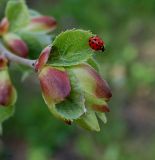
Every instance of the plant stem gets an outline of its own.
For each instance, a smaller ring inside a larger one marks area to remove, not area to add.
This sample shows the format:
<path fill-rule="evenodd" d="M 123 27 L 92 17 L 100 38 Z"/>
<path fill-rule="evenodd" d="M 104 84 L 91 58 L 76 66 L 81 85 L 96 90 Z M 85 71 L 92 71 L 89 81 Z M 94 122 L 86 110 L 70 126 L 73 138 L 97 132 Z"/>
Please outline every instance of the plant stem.
<path fill-rule="evenodd" d="M 13 62 L 25 65 L 29 67 L 34 68 L 34 63 L 35 65 L 36 60 L 32 60 L 23 58 L 16 55 L 6 49 L 0 41 L 0 54 L 2 54 L 9 60 Z"/>

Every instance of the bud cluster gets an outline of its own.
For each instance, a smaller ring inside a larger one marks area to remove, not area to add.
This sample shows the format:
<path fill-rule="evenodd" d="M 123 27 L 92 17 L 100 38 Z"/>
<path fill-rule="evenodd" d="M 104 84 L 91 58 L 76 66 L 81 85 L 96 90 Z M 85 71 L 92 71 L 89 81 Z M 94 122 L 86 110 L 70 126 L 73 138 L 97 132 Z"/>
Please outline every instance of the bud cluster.
<path fill-rule="evenodd" d="M 15 33 L 10 30 L 10 24 L 7 18 L 5 17 L 1 20 L 0 25 L 0 37 L 2 37 L 3 41 L 7 48 L 15 54 L 21 57 L 27 58 L 29 57 L 28 52 L 29 54 L 29 47 L 25 41 L 21 38 L 20 34 L 21 30 L 20 30 Z M 55 29 L 57 24 L 56 21 L 53 17 L 47 16 L 37 15 L 39 16 L 32 16 L 30 21 L 28 25 L 27 25 L 22 28 L 22 32 L 26 32 L 27 33 L 31 32 L 35 33 L 42 33 L 46 34 L 54 30 Z"/>
<path fill-rule="evenodd" d="M 94 127 L 92 122 L 91 121 L 92 118 L 97 116 L 101 118 L 105 117 L 105 112 L 109 112 L 110 110 L 107 103 L 111 97 L 112 96 L 111 91 L 106 81 L 98 74 L 96 70 L 87 63 L 83 63 L 69 67 L 55 67 L 49 64 L 48 63 L 48 59 L 51 55 L 52 58 L 52 51 L 50 46 L 47 46 L 42 52 L 40 56 L 36 62 L 35 67 L 36 72 L 38 72 L 38 78 L 39 78 L 42 91 L 42 94 L 46 104 L 47 104 L 53 114 L 58 118 L 64 121 L 65 123 L 70 124 L 74 120 L 67 117 L 63 116 L 56 110 L 57 106 L 68 99 L 71 99 L 68 97 L 72 96 L 72 91 L 71 78 L 73 75 L 73 77 L 77 79 L 78 84 L 77 84 L 81 89 L 82 92 L 80 93 L 84 95 L 84 104 L 85 106 L 83 114 L 76 119 L 75 120 L 78 124 L 85 128 L 93 130 L 99 131 L 98 121 L 97 124 L 97 128 L 96 126 Z M 70 72 L 72 75 L 71 77 Z"/>

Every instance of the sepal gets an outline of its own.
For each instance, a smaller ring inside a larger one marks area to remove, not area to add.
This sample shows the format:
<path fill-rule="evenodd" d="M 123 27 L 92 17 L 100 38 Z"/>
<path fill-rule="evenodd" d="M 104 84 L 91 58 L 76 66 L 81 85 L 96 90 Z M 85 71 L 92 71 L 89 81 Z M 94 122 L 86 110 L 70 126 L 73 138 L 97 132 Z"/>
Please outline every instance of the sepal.
<path fill-rule="evenodd" d="M 78 119 L 77 118 L 76 123 L 82 127 L 83 128 L 94 131 L 100 131 L 100 129 L 97 118 L 95 114 L 96 113 L 90 110 L 87 112 Z"/>

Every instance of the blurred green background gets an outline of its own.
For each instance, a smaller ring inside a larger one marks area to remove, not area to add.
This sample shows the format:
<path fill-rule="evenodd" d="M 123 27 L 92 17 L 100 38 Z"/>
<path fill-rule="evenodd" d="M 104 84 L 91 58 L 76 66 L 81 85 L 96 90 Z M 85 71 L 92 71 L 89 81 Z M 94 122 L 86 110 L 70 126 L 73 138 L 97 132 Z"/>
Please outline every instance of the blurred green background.
<path fill-rule="evenodd" d="M 12 69 L 12 78 L 18 90 L 19 99 L 17 103 L 15 115 L 4 123 L 4 132 L 0 146 L 3 153 L 0 158 L 6 160 L 155 160 L 155 67 L 155 0 L 143 0 L 139 1 L 133 0 L 46 0 L 26 0 L 29 7 L 35 9 L 44 14 L 54 16 L 57 20 L 59 25 L 57 29 L 54 33 L 55 35 L 63 30 L 71 28 L 80 28 L 90 30 L 103 38 L 106 43 L 106 53 L 95 55 L 101 67 L 101 74 L 109 83 L 112 89 L 113 97 L 110 103 L 111 112 L 107 114 L 108 122 L 105 126 L 101 124 L 101 131 L 97 133 L 86 131 L 74 125 L 68 126 L 54 118 L 49 112 L 42 99 L 38 83 L 32 75 L 21 82 L 21 72 Z M 0 18 L 4 13 L 5 0 L 0 0 Z"/>

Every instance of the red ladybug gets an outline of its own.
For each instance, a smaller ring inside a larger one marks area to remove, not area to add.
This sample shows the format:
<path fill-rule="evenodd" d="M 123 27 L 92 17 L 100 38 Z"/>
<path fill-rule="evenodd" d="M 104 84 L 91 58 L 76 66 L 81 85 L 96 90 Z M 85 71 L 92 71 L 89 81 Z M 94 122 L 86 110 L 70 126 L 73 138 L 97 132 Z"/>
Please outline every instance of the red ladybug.
<path fill-rule="evenodd" d="M 101 50 L 103 52 L 105 49 L 104 44 L 105 46 L 105 44 L 101 38 L 97 36 L 92 36 L 94 37 L 90 37 L 89 40 L 89 45 L 93 50 L 97 51 Z"/>

